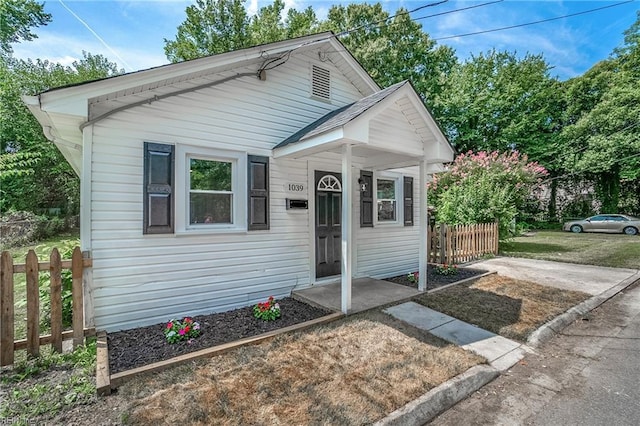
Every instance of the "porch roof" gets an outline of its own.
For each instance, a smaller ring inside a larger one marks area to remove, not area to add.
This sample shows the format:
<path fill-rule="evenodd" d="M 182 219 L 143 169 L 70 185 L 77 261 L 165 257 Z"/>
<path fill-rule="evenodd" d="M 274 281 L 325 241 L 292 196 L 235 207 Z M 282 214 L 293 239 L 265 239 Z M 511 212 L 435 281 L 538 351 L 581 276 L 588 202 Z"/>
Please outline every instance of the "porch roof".
<path fill-rule="evenodd" d="M 426 157 L 430 163 L 442 163 L 452 161 L 454 150 L 409 82 L 403 81 L 365 97 L 358 101 L 330 112 L 293 134 L 274 147 L 274 157 L 289 157 L 296 158 L 324 151 L 332 151 L 339 152 L 342 145 L 349 144 L 353 146 L 353 155 L 367 159 L 364 167 L 372 169 L 384 169 L 416 165 Z"/>

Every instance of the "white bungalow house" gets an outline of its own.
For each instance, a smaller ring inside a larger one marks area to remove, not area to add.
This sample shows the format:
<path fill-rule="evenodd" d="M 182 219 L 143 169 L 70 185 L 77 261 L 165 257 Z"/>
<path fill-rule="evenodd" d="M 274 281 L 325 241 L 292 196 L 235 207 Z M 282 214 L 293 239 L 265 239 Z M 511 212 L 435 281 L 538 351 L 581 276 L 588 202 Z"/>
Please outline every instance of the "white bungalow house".
<path fill-rule="evenodd" d="M 85 279 L 87 324 L 110 331 L 158 323 L 172 317 L 210 313 L 253 304 L 270 296 L 287 297 L 292 290 L 341 280 L 343 312 L 350 311 L 352 277 L 382 278 L 419 270 L 421 290 L 425 288 L 427 226 L 425 185 L 429 175 L 453 158 L 453 150 L 410 83 L 406 81 L 381 89 L 332 33 L 321 33 L 47 91 L 23 100 L 81 179 L 81 248 L 93 257 L 93 269 Z"/>

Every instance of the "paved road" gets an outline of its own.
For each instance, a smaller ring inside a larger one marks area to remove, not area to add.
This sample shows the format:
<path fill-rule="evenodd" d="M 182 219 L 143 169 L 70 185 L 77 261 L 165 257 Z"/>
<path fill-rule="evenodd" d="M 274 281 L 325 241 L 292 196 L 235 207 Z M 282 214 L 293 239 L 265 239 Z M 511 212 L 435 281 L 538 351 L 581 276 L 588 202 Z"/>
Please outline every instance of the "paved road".
<path fill-rule="evenodd" d="M 540 348 L 536 354 L 530 354 L 500 377 L 434 420 L 432 425 L 608 425 L 640 425 L 640 283 L 624 291 L 564 330 L 563 334 L 555 337 Z"/>

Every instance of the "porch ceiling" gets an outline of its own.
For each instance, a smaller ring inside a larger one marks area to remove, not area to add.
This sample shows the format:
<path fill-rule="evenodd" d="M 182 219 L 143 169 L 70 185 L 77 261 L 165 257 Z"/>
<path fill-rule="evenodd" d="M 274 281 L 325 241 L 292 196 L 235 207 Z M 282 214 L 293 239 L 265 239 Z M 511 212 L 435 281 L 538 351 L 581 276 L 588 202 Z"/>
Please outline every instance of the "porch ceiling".
<path fill-rule="evenodd" d="M 365 158 L 364 168 L 374 170 L 379 170 L 411 166 L 418 164 L 425 159 L 430 163 L 443 163 L 452 161 L 454 151 L 413 88 L 407 80 L 377 92 L 354 103 L 334 110 L 289 137 L 274 148 L 274 157 L 298 158 L 322 152 L 333 152 L 340 153 L 344 144 L 352 145 L 352 156 Z"/>

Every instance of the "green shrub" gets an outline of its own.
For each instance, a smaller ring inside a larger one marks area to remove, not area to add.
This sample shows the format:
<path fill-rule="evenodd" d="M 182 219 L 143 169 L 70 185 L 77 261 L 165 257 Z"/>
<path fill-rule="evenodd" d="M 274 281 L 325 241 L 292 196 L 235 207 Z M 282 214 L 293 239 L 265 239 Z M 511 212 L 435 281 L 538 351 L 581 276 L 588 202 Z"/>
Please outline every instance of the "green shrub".
<path fill-rule="evenodd" d="M 517 232 L 515 221 L 528 203 L 543 177 L 547 175 L 547 171 L 536 162 L 528 162 L 527 155 L 520 155 L 517 151 L 501 153 L 495 152 L 490 153 L 482 152 L 474 153 L 470 151 L 459 155 L 446 172 L 434 176 L 428 187 L 430 204 L 435 205 L 437 222 L 451 225 L 498 222 L 500 240 L 511 238 Z"/>

